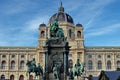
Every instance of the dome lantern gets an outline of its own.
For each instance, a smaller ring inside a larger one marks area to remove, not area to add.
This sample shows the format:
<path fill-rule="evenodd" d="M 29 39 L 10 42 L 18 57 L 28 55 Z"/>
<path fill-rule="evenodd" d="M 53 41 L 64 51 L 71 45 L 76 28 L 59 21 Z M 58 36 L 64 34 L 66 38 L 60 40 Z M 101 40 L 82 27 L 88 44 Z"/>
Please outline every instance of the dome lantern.
<path fill-rule="evenodd" d="M 83 25 L 79 23 L 75 25 L 78 27 L 83 27 Z"/>
<path fill-rule="evenodd" d="M 61 6 L 59 7 L 58 12 L 64 12 L 64 6 L 63 8 L 62 3 L 61 1 Z"/>
<path fill-rule="evenodd" d="M 43 23 L 38 26 L 40 27 L 46 27 L 46 24 Z"/>

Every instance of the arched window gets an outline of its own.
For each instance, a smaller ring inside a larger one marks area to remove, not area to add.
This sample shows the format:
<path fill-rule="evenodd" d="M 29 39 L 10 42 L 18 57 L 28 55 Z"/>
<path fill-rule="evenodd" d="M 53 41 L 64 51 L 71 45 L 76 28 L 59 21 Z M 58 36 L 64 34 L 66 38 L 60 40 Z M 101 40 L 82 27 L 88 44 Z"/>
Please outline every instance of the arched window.
<path fill-rule="evenodd" d="M 73 65 L 73 60 L 71 58 L 69 61 L 69 67 L 71 68 Z"/>
<path fill-rule="evenodd" d="M 98 61 L 98 67 L 97 65 L 98 69 L 102 69 L 102 62 L 100 61 Z"/>
<path fill-rule="evenodd" d="M 73 37 L 72 36 L 72 32 L 70 28 L 69 30 L 69 38 Z"/>
<path fill-rule="evenodd" d="M 88 58 L 92 58 L 92 54 L 91 56 L 89 53 Z"/>
<path fill-rule="evenodd" d="M 26 56 L 23 54 L 22 53 L 21 58 L 24 58 Z"/>
<path fill-rule="evenodd" d="M 2 61 L 1 65 L 1 69 L 5 69 L 6 65 L 6 61 Z"/>
<path fill-rule="evenodd" d="M 98 55 L 98 58 L 101 58 L 101 55 Z"/>
<path fill-rule="evenodd" d="M 120 61 L 117 61 L 117 68 L 120 68 Z"/>
<path fill-rule="evenodd" d="M 1 80 L 5 80 L 5 75 L 1 75 L 1 79 L 0 77 Z"/>
<path fill-rule="evenodd" d="M 10 80 L 14 80 L 14 75 L 11 75 L 10 78 Z"/>
<path fill-rule="evenodd" d="M 30 79 L 28 80 L 33 80 L 33 75 L 30 75 Z"/>
<path fill-rule="evenodd" d="M 77 31 L 77 37 L 80 38 L 81 38 L 81 31 Z"/>
<path fill-rule="evenodd" d="M 43 31 L 41 31 L 41 38 L 44 38 L 45 34 L 45 32 Z"/>
<path fill-rule="evenodd" d="M 15 61 L 11 61 L 11 65 L 10 68 L 13 69 L 15 68 Z"/>
<path fill-rule="evenodd" d="M 24 69 L 24 61 L 21 61 L 20 64 L 20 69 Z"/>
<path fill-rule="evenodd" d="M 19 80 L 24 80 L 24 76 L 22 75 L 20 75 Z"/>
<path fill-rule="evenodd" d="M 14 54 L 10 56 L 13 58 L 15 58 L 15 54 Z"/>
<path fill-rule="evenodd" d="M 107 69 L 111 69 L 111 61 L 109 61 L 111 60 L 107 61 Z"/>
<path fill-rule="evenodd" d="M 111 56 L 109 55 L 107 55 L 107 58 L 111 58 Z"/>
<path fill-rule="evenodd" d="M 91 60 L 89 60 L 88 63 L 88 68 L 90 71 L 93 67 L 93 64 Z"/>
<path fill-rule="evenodd" d="M 2 58 L 6 58 L 6 55 L 2 55 Z"/>

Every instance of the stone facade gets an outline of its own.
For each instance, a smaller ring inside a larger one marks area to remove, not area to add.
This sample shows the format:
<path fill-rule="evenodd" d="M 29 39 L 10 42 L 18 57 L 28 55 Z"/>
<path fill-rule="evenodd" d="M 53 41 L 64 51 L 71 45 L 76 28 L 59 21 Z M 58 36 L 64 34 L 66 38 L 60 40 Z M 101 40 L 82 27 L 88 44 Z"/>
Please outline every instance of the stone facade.
<path fill-rule="evenodd" d="M 70 46 L 71 46 L 69 54 L 69 60 L 71 65 L 74 65 L 77 59 L 80 59 L 80 61 L 85 63 L 85 74 L 86 76 L 91 75 L 98 75 L 98 73 L 102 70 L 116 70 L 117 67 L 120 67 L 120 47 L 101 47 L 97 46 L 93 47 L 85 47 L 84 42 L 83 26 L 80 24 L 73 25 L 75 24 L 69 21 L 71 17 L 64 13 L 64 11 L 62 11 L 63 7 L 61 6 L 59 9 L 61 10 L 57 13 L 61 14 L 59 15 L 55 15 L 59 17 L 61 15 L 64 17 L 61 20 L 61 16 L 58 21 L 59 23 L 59 27 L 63 29 L 65 36 L 65 38 L 66 36 L 68 41 Z M 2 47 L 1 45 L 0 50 L 0 77 L 5 77 L 6 79 L 17 80 L 27 80 L 26 72 L 27 68 L 26 64 L 26 60 L 32 60 L 32 58 L 35 58 L 38 64 L 39 62 L 42 66 L 43 68 L 45 65 L 45 58 L 43 46 L 45 45 L 45 41 L 50 37 L 49 32 L 51 22 L 48 25 L 42 24 L 39 27 L 39 32 L 38 45 L 34 47 Z M 64 19 L 65 15 L 67 18 L 67 20 Z M 35 75 L 31 74 L 31 78 Z M 51 20 L 53 17 L 52 15 Z M 63 12 L 64 15 L 62 15 Z M 13 78 L 15 79 L 12 79 Z"/>
<path fill-rule="evenodd" d="M 112 47 L 102 47 L 96 46 L 98 47 L 86 47 L 85 56 L 86 67 L 86 71 L 88 74 L 86 75 L 99 75 L 99 74 L 101 70 L 112 71 L 118 69 L 116 68 L 120 68 L 120 47 L 114 47 L 116 46 Z"/>
<path fill-rule="evenodd" d="M 24 80 L 27 80 L 26 73 L 27 68 L 25 64 L 26 62 L 26 60 L 31 60 L 31 59 L 36 57 L 36 48 L 34 47 L 0 47 L 0 76 L 3 77 L 3 76 L 7 79 L 9 79 L 13 77 L 14 77 L 14 80 L 23 80 L 19 78 L 24 78 Z"/>

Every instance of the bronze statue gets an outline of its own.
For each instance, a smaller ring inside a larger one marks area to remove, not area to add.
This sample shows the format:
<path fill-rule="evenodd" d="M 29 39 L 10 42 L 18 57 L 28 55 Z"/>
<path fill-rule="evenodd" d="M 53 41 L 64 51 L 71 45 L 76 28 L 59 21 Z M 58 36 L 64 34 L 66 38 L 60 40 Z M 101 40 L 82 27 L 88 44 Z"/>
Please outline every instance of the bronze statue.
<path fill-rule="evenodd" d="M 34 77 L 39 76 L 41 75 L 43 78 L 43 70 L 41 65 L 40 64 L 39 62 L 37 67 L 36 64 L 35 58 L 34 57 L 32 61 L 27 60 L 26 64 L 28 67 L 26 75 L 29 74 L 29 76 L 32 71 L 35 75 L 36 76 Z"/>
<path fill-rule="evenodd" d="M 46 44 L 48 44 L 50 42 L 51 38 L 56 38 L 56 43 L 57 41 L 56 45 L 57 43 L 60 44 L 61 40 L 66 42 L 66 39 L 68 38 L 65 38 L 63 29 L 58 27 L 60 26 L 59 25 L 57 20 L 56 19 L 50 27 L 50 38 L 46 40 Z"/>
<path fill-rule="evenodd" d="M 58 21 L 56 19 L 50 27 L 50 37 L 54 37 L 61 38 L 63 37 L 64 39 L 64 33 L 62 28 L 59 28 Z"/>
<path fill-rule="evenodd" d="M 33 72 L 36 67 L 36 62 L 34 57 L 33 60 L 31 62 L 32 68 L 33 66 Z"/>
<path fill-rule="evenodd" d="M 57 64 L 55 64 L 55 66 L 53 68 L 53 73 L 56 80 L 59 80 L 59 72 Z"/>
<path fill-rule="evenodd" d="M 76 63 L 77 69 L 77 75 L 80 76 L 81 76 L 84 71 L 84 64 L 80 63 L 79 59 L 78 58 Z"/>
<path fill-rule="evenodd" d="M 77 61 L 75 65 L 71 68 L 69 73 L 71 73 L 69 75 L 71 79 L 74 79 L 75 76 L 81 76 L 84 71 L 84 64 L 81 64 L 78 58 Z"/>
<path fill-rule="evenodd" d="M 56 33 L 59 27 L 58 24 L 57 20 L 56 19 L 50 27 L 50 36 L 52 37 L 56 37 Z"/>

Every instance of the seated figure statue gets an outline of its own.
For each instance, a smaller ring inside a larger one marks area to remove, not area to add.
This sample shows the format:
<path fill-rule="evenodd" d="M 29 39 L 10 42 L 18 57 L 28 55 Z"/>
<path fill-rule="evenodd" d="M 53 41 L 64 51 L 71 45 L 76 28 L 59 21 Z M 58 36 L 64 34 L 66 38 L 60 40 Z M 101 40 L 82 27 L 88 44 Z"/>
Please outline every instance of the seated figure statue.
<path fill-rule="evenodd" d="M 59 27 L 58 25 L 58 21 L 56 19 L 50 27 L 50 37 L 56 37 L 56 33 Z"/>

